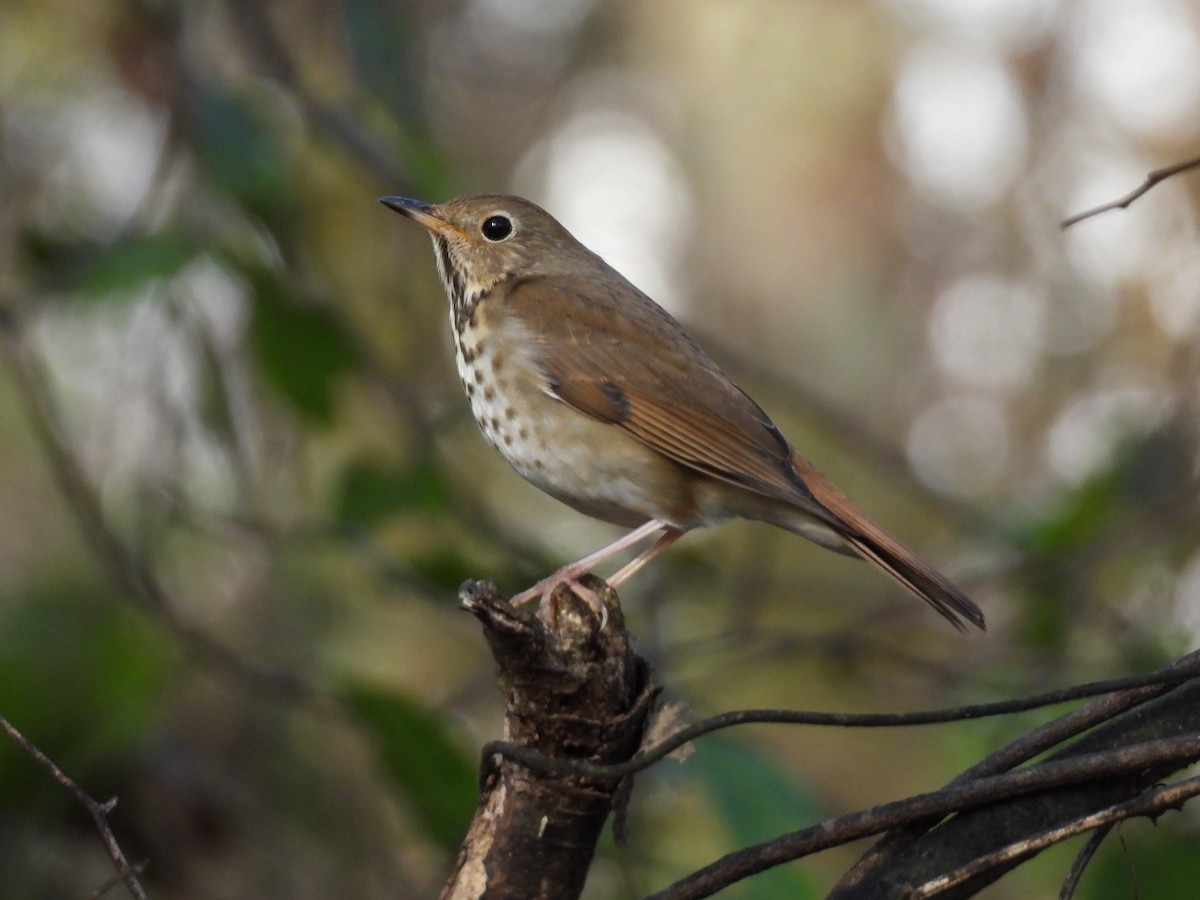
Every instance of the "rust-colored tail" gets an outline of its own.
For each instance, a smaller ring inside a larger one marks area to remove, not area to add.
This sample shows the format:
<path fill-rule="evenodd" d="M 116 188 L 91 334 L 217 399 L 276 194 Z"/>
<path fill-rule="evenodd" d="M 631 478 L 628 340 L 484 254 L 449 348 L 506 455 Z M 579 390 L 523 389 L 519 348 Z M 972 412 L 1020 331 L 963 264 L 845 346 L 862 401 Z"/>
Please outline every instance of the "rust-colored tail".
<path fill-rule="evenodd" d="M 981 629 L 986 629 L 984 614 L 964 593 L 939 572 L 924 562 L 855 507 L 845 495 L 800 454 L 793 452 L 792 462 L 816 500 L 829 511 L 842 527 L 836 529 L 840 536 L 861 557 L 872 562 L 939 613 L 961 631 L 966 631 L 963 619 Z"/>

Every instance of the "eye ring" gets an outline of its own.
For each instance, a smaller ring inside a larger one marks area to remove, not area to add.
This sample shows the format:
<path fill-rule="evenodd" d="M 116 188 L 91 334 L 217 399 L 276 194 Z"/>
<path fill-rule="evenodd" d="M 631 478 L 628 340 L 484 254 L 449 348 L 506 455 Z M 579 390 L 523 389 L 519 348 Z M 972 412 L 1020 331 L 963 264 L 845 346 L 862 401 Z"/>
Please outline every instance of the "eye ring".
<path fill-rule="evenodd" d="M 508 239 L 515 233 L 515 225 L 511 217 L 503 213 L 493 213 L 484 220 L 480 227 L 480 232 L 485 239 L 492 243 L 498 243 Z"/>

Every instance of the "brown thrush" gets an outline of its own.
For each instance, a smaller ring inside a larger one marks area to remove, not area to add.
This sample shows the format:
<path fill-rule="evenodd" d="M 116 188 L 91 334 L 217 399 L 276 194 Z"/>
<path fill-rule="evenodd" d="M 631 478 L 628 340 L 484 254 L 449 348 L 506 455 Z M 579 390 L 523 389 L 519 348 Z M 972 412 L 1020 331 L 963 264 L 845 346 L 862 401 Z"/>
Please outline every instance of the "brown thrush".
<path fill-rule="evenodd" d="M 615 587 L 689 530 L 739 517 L 781 526 L 829 549 L 870 560 L 960 629 L 964 619 L 983 629 L 983 613 L 959 589 L 871 521 L 787 441 L 765 412 L 736 386 L 674 318 L 578 241 L 550 215 L 529 201 L 506 195 L 478 195 L 437 205 L 400 197 L 382 197 L 382 203 L 426 228 L 432 236 L 438 270 L 450 300 L 458 371 L 477 422 L 488 442 L 528 481 L 582 513 L 635 529 L 609 546 L 562 569 L 514 599 L 515 603 L 538 596 L 562 581 L 572 582 L 599 562 L 661 530 L 659 539 L 608 580 Z"/>

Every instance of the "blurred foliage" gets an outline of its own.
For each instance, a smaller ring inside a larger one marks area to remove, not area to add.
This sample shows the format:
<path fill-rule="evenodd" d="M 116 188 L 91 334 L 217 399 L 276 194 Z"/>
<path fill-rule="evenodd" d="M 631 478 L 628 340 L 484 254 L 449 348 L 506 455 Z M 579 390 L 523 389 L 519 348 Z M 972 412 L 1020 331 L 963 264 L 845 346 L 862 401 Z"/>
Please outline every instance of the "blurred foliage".
<path fill-rule="evenodd" d="M 296 184 L 295 173 L 291 171 L 280 135 L 269 128 L 263 120 L 267 111 L 255 112 L 248 100 L 201 83 L 190 98 L 191 109 L 190 125 L 194 132 L 194 145 L 198 164 L 210 184 L 245 206 L 246 211 L 285 227 L 284 213 L 295 210 L 289 204 L 294 198 L 287 189 Z"/>
<path fill-rule="evenodd" d="M 432 515 L 448 507 L 452 489 L 435 462 L 430 461 L 423 465 L 391 470 L 369 461 L 362 460 L 349 463 L 343 471 L 336 508 L 336 520 L 345 525 L 368 529 L 395 514 L 405 512 Z"/>
<path fill-rule="evenodd" d="M 1141 821 L 1129 823 L 1120 827 L 1114 839 L 1110 840 L 1081 881 L 1078 896 L 1083 900 L 1104 900 L 1115 895 L 1171 898 L 1188 896 L 1200 877 L 1200 859 L 1195 851 L 1197 836 L 1193 825 L 1179 826 L 1175 816 L 1168 814 L 1157 827 Z"/>
<path fill-rule="evenodd" d="M 169 677 L 176 666 L 178 651 L 161 638 L 161 632 L 151 623 L 121 607 L 112 594 L 81 583 L 55 583 L 49 578 L 6 606 L 3 641 L 0 645 L 0 699 L 6 716 L 37 736 L 42 749 L 84 781 L 110 758 L 136 752 L 141 742 L 154 739 L 163 722 L 162 701 Z M 56 790 L 51 783 L 32 775 L 21 750 L 6 742 L 0 748 L 0 795 L 17 806 Z M 69 685 L 72 693 L 55 704 L 45 701 Z"/>
<path fill-rule="evenodd" d="M 281 393 L 296 411 L 319 425 L 331 426 L 336 408 L 336 390 L 338 379 L 354 369 L 357 361 L 352 340 L 339 316 L 321 307 L 300 305 L 289 298 L 285 287 L 268 273 L 259 273 L 254 280 L 254 302 L 248 337 L 256 355 L 259 369 L 266 380 Z"/>
<path fill-rule="evenodd" d="M 200 251 L 197 246 L 176 236 L 161 234 L 123 238 L 110 244 L 78 243 L 56 245 L 50 236 L 30 234 L 24 248 L 32 258 L 37 269 L 48 276 L 43 285 L 49 289 L 63 291 L 82 300 L 110 299 L 120 300 L 133 298 L 135 291 L 154 279 L 169 278 L 177 274 Z"/>
<path fill-rule="evenodd" d="M 747 744 L 720 735 L 697 745 L 693 760 L 697 775 L 706 786 L 732 838 L 732 846 L 745 847 L 781 836 L 824 818 L 829 813 L 786 774 Z M 824 895 L 817 881 L 793 865 L 762 872 L 729 891 L 730 896 L 748 900 L 766 900 L 779 897 L 816 898 Z"/>
<path fill-rule="evenodd" d="M 478 790 L 475 760 L 462 754 L 446 732 L 444 722 L 408 698 L 361 683 L 346 683 L 338 693 L 347 707 L 360 717 L 374 737 L 382 765 L 415 811 L 428 836 L 451 854 L 456 852 L 465 834 L 475 808 Z"/>
<path fill-rule="evenodd" d="M 893 710 L 989 699 L 1145 668 L 1193 644 L 1200 619 L 1200 519 L 1196 498 L 1198 180 L 1167 181 L 1131 209 L 1059 234 L 1058 218 L 1127 191 L 1153 166 L 1195 155 L 1200 24 L 1176 21 L 1166 0 L 1136 7 L 1176 38 L 1173 51 L 1113 66 L 1099 53 L 1133 52 L 1147 41 L 1100 42 L 1120 17 L 1102 4 L 594 2 L 376 0 L 9 2 L 0 6 L 0 313 L 11 342 L 0 400 L 0 711 L 96 797 L 120 796 L 112 825 L 156 897 L 405 897 L 435 894 L 475 803 L 475 747 L 499 735 L 493 671 L 472 621 L 452 608 L 465 577 L 495 577 L 510 588 L 610 536 L 525 486 L 484 448 L 464 411 L 447 349 L 444 306 L 426 239 L 374 200 L 392 192 L 436 200 L 475 189 L 526 192 L 684 318 L 811 457 L 867 509 L 962 581 L 989 614 L 989 634 L 960 640 L 867 569 L 756 525 L 691 537 L 624 590 L 628 618 L 669 692 L 703 711 L 750 706 Z M 834 732 L 704 739 L 678 779 L 655 770 L 640 776 L 629 850 L 612 850 L 588 898 L 623 897 L 652 870 L 685 873 L 723 853 L 834 814 L 934 786 L 1029 723 L 1026 719 L 846 741 Z M 8 742 L 0 742 L 0 864 L 6 897 L 86 896 L 112 872 L 93 828 L 65 791 Z M 1083 881 L 1095 897 L 1131 868 L 1144 895 L 1190 897 L 1190 811 L 1122 851 L 1114 841 Z M 848 850 L 752 878 L 731 897 L 819 896 L 854 859 Z M 1060 869 L 1023 867 L 990 891 L 994 899 L 1048 894 Z M 150 609 L 118 588 L 127 565 L 145 566 L 165 602 Z M 1121 92 L 1116 74 L 1164 81 Z"/>

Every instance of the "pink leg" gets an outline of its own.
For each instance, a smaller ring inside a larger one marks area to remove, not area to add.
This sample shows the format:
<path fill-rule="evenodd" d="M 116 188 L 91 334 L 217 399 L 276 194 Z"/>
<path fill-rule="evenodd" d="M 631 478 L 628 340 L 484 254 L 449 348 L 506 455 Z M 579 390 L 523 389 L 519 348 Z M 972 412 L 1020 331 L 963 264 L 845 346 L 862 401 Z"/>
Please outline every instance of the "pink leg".
<path fill-rule="evenodd" d="M 668 528 L 664 534 L 653 544 L 619 570 L 606 581 L 613 589 L 638 572 L 654 558 L 683 536 L 684 532 Z"/>
<path fill-rule="evenodd" d="M 663 522 L 652 519 L 612 543 L 585 557 L 560 569 L 512 598 L 510 602 L 515 606 L 528 602 L 553 590 L 556 585 L 563 582 L 574 582 L 593 567 L 625 549 L 645 539 L 657 531 L 667 527 Z M 644 553 L 620 571 L 623 572 L 643 557 Z M 672 534 L 678 536 L 682 533 L 671 530 L 664 538 Z M 649 549 L 653 550 L 662 543 L 662 538 Z M 623 576 L 627 577 L 632 571 Z"/>

